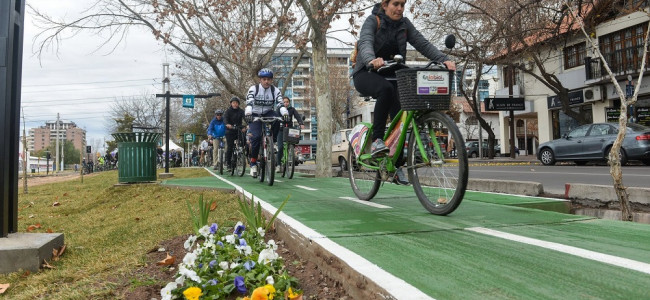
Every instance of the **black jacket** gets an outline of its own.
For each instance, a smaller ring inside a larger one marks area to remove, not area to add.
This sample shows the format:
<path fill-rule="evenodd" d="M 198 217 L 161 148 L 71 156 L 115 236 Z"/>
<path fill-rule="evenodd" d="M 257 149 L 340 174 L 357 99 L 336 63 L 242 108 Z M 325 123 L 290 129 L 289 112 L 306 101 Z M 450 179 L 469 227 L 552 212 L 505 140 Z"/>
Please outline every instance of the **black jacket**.
<path fill-rule="evenodd" d="M 290 119 L 289 119 L 291 123 L 294 118 L 296 119 L 299 125 L 304 125 L 304 122 L 301 115 L 298 113 L 294 107 L 289 106 L 288 108 L 287 108 Z M 278 114 L 280 112 L 280 108 L 278 108 L 277 110 Z"/>
<path fill-rule="evenodd" d="M 244 110 L 240 108 L 236 109 L 234 109 L 231 107 L 225 111 L 224 116 L 224 122 L 227 126 L 228 124 L 238 126 L 240 129 L 242 126 L 242 122 L 244 118 Z M 227 129 L 227 131 L 233 130 L 231 129 Z"/>

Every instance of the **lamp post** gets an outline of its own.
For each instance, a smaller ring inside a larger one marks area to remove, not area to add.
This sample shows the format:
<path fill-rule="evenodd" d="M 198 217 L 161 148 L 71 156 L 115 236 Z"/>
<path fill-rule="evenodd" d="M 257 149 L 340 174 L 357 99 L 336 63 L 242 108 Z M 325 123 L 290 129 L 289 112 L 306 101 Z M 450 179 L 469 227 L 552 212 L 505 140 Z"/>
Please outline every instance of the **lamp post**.
<path fill-rule="evenodd" d="M 165 124 L 165 137 L 167 140 L 165 144 L 165 173 L 169 173 L 169 139 L 170 141 L 169 134 L 169 124 L 170 106 L 170 102 L 171 98 L 183 98 L 184 95 L 180 94 L 171 94 L 169 90 L 163 94 L 156 94 L 156 97 L 165 97 L 166 102 L 165 115 L 166 113 Z M 194 95 L 194 98 L 204 98 L 202 99 L 221 96 L 221 93 L 209 93 L 206 95 Z"/>

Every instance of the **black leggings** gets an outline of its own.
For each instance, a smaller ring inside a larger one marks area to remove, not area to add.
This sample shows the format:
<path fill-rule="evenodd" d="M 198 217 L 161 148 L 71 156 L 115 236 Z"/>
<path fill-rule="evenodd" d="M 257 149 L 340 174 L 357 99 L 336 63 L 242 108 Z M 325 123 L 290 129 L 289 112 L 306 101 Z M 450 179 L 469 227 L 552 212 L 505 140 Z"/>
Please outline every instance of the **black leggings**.
<path fill-rule="evenodd" d="M 373 97 L 377 99 L 374 111 L 373 130 L 372 139 L 373 141 L 378 138 L 383 139 L 385 132 L 386 123 L 388 115 L 390 114 L 391 119 L 395 118 L 400 109 L 401 109 L 398 98 L 396 81 L 392 80 L 388 80 L 375 72 L 367 72 L 365 69 L 358 72 L 354 75 L 354 85 L 357 91 L 364 95 Z"/>

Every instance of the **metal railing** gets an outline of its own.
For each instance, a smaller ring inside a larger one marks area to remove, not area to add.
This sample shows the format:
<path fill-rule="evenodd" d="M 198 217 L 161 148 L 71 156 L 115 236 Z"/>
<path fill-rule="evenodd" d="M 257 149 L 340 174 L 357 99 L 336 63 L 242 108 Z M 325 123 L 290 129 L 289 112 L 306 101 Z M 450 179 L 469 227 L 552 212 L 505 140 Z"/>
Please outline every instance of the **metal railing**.
<path fill-rule="evenodd" d="M 640 71 L 643 53 L 643 46 L 639 46 L 635 47 L 617 50 L 613 52 L 603 54 L 605 60 L 614 74 L 617 75 L 621 75 L 629 73 L 635 73 Z M 600 79 L 608 75 L 600 59 L 598 58 L 585 57 L 585 64 L 586 80 Z M 647 57 L 644 71 L 650 70 L 650 57 Z"/>

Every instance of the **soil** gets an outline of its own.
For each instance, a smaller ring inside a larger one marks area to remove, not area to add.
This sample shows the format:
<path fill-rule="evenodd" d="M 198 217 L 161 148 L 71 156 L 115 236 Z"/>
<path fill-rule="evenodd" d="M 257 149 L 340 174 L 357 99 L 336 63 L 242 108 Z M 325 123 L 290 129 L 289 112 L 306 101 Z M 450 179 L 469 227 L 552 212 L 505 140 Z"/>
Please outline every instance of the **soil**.
<path fill-rule="evenodd" d="M 174 281 L 174 276 L 178 268 L 178 264 L 186 254 L 183 244 L 189 235 L 184 235 L 160 242 L 158 246 L 147 253 L 145 265 L 131 274 L 125 274 L 116 290 L 116 294 L 126 299 L 143 299 L 147 300 L 160 298 L 160 290 L 169 282 Z M 326 276 L 320 271 L 318 266 L 301 258 L 286 248 L 284 243 L 272 232 L 267 235 L 268 239 L 273 239 L 277 241 L 278 247 L 277 251 L 283 259 L 289 274 L 297 278 L 303 293 L 303 299 L 338 299 L 343 300 L 352 299 L 343 287 L 342 283 L 336 281 Z M 166 267 L 156 266 L 157 262 L 165 259 L 168 251 L 175 259 L 175 263 L 171 266 Z M 143 282 L 155 280 L 156 284 L 139 285 L 133 282 L 134 277 Z M 228 299 L 235 300 L 236 296 Z"/>

